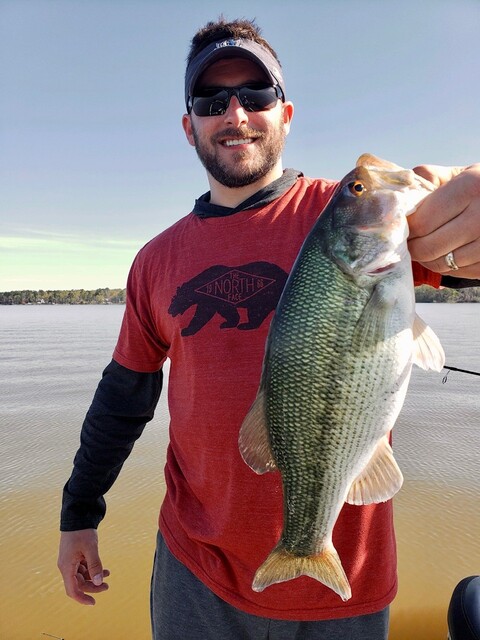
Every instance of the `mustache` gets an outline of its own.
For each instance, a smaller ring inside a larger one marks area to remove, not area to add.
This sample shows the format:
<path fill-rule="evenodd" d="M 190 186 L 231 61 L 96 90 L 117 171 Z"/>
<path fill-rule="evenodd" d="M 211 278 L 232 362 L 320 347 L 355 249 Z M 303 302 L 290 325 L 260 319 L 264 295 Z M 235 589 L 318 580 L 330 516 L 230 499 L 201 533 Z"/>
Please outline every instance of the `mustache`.
<path fill-rule="evenodd" d="M 212 138 L 212 142 L 218 142 L 230 138 L 254 138 L 256 139 L 265 137 L 265 133 L 261 131 L 246 127 L 244 128 L 232 128 L 227 128 L 215 134 Z"/>

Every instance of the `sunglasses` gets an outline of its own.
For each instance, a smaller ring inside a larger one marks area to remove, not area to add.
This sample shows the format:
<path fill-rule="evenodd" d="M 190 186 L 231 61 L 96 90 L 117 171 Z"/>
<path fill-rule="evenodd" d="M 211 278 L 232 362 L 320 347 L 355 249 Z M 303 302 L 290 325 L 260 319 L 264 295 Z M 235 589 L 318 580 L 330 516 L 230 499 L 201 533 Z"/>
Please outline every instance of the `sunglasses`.
<path fill-rule="evenodd" d="M 202 117 L 207 116 L 219 116 L 224 114 L 227 110 L 232 96 L 234 95 L 245 110 L 249 112 L 258 112 L 274 108 L 279 98 L 284 101 L 284 94 L 278 85 L 259 84 L 248 84 L 236 87 L 216 87 L 201 89 L 194 96 L 190 96 L 188 102 L 188 114 L 192 111 L 198 116 Z"/>

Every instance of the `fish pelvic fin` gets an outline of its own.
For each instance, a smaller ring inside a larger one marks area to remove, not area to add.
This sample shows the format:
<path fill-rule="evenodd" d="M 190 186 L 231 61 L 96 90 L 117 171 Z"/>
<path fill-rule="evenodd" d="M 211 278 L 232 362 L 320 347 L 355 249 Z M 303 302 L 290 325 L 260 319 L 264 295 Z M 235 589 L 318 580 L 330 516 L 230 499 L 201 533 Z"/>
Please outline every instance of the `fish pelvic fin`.
<path fill-rule="evenodd" d="M 444 351 L 438 338 L 432 329 L 417 315 L 415 315 L 413 330 L 414 345 L 413 358 L 413 362 L 418 366 L 425 370 L 441 371 L 445 363 L 445 356 Z"/>
<path fill-rule="evenodd" d="M 380 440 L 371 458 L 364 469 L 355 480 L 352 484 L 346 499 L 347 503 L 355 505 L 365 505 L 374 503 L 385 502 L 394 496 L 400 489 L 403 483 L 403 476 L 394 457 L 392 449 L 388 441 L 387 436 L 383 436 Z"/>
<path fill-rule="evenodd" d="M 265 394 L 262 388 L 260 389 L 254 402 L 243 422 L 239 434 L 239 449 L 242 457 L 246 464 L 259 475 L 277 469 L 273 456 L 269 440 L 266 420 L 265 401 Z"/>
<path fill-rule="evenodd" d="M 252 586 L 253 591 L 260 592 L 270 585 L 294 579 L 303 575 L 308 576 L 317 580 L 337 593 L 344 602 L 351 598 L 351 589 L 337 552 L 332 543 L 318 554 L 306 556 L 296 556 L 283 547 L 281 542 L 270 554 L 257 571 Z"/>

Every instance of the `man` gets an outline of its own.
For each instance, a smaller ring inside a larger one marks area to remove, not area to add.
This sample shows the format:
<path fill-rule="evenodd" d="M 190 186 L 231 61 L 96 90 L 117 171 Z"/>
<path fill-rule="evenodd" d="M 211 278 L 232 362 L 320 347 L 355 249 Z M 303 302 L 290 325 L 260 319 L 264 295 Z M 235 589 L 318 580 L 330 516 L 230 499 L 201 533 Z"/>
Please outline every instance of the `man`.
<path fill-rule="evenodd" d="M 126 313 L 114 357 L 106 369 L 82 429 L 82 441 L 71 477 L 64 489 L 59 560 L 67 594 L 82 604 L 94 604 L 92 594 L 106 590 L 105 576 L 98 552 L 96 529 L 105 512 L 103 494 L 110 488 L 146 422 L 151 419 L 161 390 L 161 366 L 168 355 L 171 361 L 169 397 L 171 439 L 165 469 L 167 492 L 160 512 L 157 551 L 152 580 L 152 626 L 154 639 L 193 638 L 329 638 L 383 640 L 388 634 L 388 607 L 396 593 L 395 544 L 390 503 L 363 507 L 345 506 L 335 527 L 336 545 L 352 586 L 353 597 L 344 604 L 333 591 L 307 577 L 272 586 L 258 594 L 251 589 L 253 574 L 277 541 L 282 524 L 282 500 L 279 473 L 258 477 L 240 459 L 237 433 L 257 391 L 269 322 L 285 280 L 303 240 L 336 187 L 331 181 L 309 179 L 294 170 L 283 171 L 281 153 L 293 116 L 293 104 L 287 100 L 279 59 L 251 21 L 219 21 L 203 28 L 193 37 L 185 78 L 186 113 L 181 121 L 188 141 L 194 147 L 207 172 L 210 191 L 196 201 L 194 211 L 145 246 L 137 256 L 129 275 Z M 469 169 L 422 167 L 417 171 L 441 185 L 412 216 L 410 248 L 417 282 L 438 285 L 480 276 L 480 166 Z"/>

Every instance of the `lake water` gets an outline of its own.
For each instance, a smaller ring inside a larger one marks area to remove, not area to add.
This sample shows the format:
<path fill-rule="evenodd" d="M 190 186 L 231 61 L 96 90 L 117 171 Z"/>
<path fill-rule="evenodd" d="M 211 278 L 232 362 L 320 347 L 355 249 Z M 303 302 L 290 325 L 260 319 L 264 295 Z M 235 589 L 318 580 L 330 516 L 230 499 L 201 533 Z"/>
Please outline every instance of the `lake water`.
<path fill-rule="evenodd" d="M 0 637 L 4 640 L 45 640 L 53 637 L 68 640 L 149 640 L 148 593 L 159 503 L 164 490 L 162 469 L 167 438 L 168 412 L 164 393 L 153 421 L 147 427 L 108 497 L 108 514 L 100 529 L 100 548 L 103 562 L 112 572 L 109 593 L 99 595 L 96 607 L 81 607 L 66 597 L 56 566 L 61 489 L 70 472 L 84 414 L 89 405 L 102 370 L 111 358 L 124 308 L 120 306 L 0 306 L 0 513 L 2 522 L 0 587 Z M 446 384 L 441 384 L 445 373 L 426 373 L 415 368 L 405 404 L 394 431 L 394 448 L 406 482 L 395 500 L 399 561 L 400 591 L 392 609 L 391 640 L 446 640 L 446 610 L 453 587 L 462 577 L 480 572 L 480 515 L 477 502 L 480 483 L 480 378 L 450 371 Z M 419 314 L 434 328 L 441 340 L 450 366 L 480 371 L 480 305 L 418 304 Z"/>

